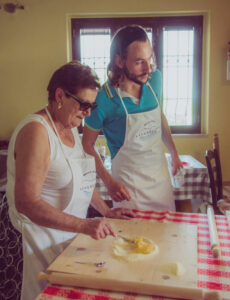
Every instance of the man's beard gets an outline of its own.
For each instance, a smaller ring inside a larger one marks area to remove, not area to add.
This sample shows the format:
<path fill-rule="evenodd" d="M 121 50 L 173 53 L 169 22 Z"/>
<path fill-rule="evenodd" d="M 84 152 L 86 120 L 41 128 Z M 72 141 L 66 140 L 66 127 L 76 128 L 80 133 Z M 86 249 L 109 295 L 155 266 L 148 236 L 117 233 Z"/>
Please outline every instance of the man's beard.
<path fill-rule="evenodd" d="M 140 77 L 145 75 L 149 75 L 148 73 L 144 73 L 140 75 L 137 75 L 139 76 L 133 74 L 129 72 L 128 68 L 125 66 L 127 65 L 125 65 L 123 70 L 124 74 L 128 80 L 129 79 L 131 81 L 135 82 L 137 84 L 141 85 L 141 86 L 147 82 L 147 79 L 146 82 L 144 82 L 138 79 Z"/>

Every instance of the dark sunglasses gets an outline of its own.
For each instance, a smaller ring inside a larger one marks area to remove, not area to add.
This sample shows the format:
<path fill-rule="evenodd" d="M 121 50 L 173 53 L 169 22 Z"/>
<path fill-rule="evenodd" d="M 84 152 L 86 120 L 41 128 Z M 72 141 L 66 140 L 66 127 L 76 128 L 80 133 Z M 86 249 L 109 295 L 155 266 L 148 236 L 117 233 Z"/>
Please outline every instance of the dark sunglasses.
<path fill-rule="evenodd" d="M 69 96 L 79 103 L 80 105 L 80 109 L 81 111 L 85 111 L 89 109 L 90 108 L 92 110 L 96 108 L 97 107 L 97 103 L 94 102 L 94 103 L 87 102 L 82 100 L 76 96 L 65 90 L 65 94 Z"/>

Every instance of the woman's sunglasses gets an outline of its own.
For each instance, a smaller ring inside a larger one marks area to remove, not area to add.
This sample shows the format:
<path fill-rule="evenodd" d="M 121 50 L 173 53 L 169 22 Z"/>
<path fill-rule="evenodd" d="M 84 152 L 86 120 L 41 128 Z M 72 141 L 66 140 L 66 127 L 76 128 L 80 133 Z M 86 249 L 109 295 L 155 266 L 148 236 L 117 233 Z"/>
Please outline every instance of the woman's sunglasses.
<path fill-rule="evenodd" d="M 87 102 L 82 100 L 76 96 L 65 90 L 65 94 L 69 96 L 79 103 L 80 105 L 80 109 L 81 111 L 85 111 L 89 109 L 90 108 L 92 110 L 96 108 L 97 107 L 97 103 L 94 102 L 94 103 Z"/>

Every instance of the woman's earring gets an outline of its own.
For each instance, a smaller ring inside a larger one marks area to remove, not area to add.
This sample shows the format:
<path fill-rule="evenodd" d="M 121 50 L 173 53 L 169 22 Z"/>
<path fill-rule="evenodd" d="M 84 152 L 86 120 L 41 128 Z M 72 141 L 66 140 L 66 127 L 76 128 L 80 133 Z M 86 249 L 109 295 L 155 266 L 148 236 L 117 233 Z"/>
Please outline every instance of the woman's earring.
<path fill-rule="evenodd" d="M 59 110 L 60 110 L 62 106 L 61 102 L 59 102 L 57 107 L 58 109 Z"/>

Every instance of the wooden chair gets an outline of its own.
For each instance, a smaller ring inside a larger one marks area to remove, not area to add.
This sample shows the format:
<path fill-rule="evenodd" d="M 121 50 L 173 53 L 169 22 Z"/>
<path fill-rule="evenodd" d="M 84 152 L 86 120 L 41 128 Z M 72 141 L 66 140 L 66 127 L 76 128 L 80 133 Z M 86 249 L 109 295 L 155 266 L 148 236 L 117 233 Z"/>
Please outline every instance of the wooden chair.
<path fill-rule="evenodd" d="M 226 210 L 230 210 L 230 186 L 228 185 L 224 185 L 224 183 L 222 183 L 222 190 L 219 196 L 217 196 L 221 198 L 221 200 L 218 200 L 218 205 L 220 210 L 225 214 L 226 214 Z M 213 151 L 215 148 L 218 154 L 220 163 L 221 166 L 220 148 L 219 143 L 219 137 L 217 133 L 216 132 L 213 136 Z"/>
<path fill-rule="evenodd" d="M 222 199 L 223 198 L 222 179 L 221 166 L 217 149 L 212 149 L 214 150 L 206 150 L 205 158 L 209 176 L 210 180 L 210 186 L 212 199 L 212 203 L 215 214 L 221 214 L 217 204 L 218 200 Z"/>
<path fill-rule="evenodd" d="M 219 153 L 216 147 L 212 150 L 207 150 L 205 156 L 210 180 L 210 184 L 212 199 L 212 203 L 214 211 L 217 214 L 226 214 L 226 210 L 230 210 L 230 200 L 228 196 L 224 195 L 223 189 L 222 176 L 221 166 L 219 154 Z"/>
<path fill-rule="evenodd" d="M 217 133 L 216 132 L 213 136 L 213 150 L 216 149 L 218 153 L 218 154 L 220 158 L 219 145 L 219 137 Z"/>

